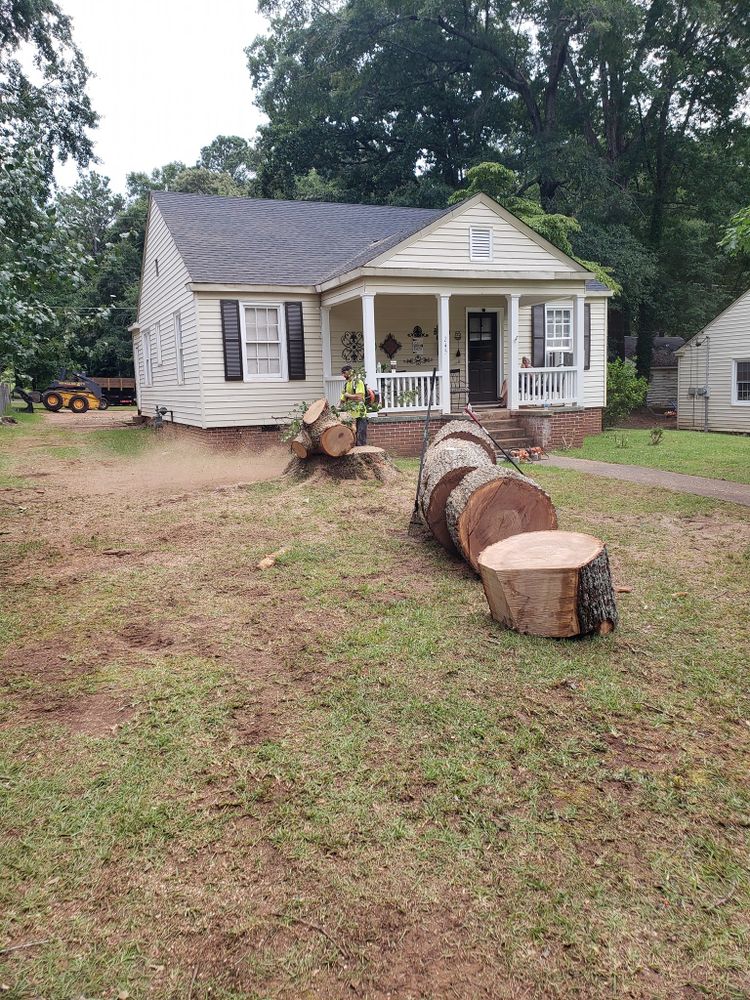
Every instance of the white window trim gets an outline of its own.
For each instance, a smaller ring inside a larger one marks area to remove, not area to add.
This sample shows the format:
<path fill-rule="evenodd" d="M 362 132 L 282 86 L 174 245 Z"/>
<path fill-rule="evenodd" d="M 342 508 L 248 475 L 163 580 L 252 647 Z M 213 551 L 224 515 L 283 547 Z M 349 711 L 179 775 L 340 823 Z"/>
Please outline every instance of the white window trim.
<path fill-rule="evenodd" d="M 494 261 L 494 233 L 493 226 L 490 225 L 486 226 L 469 226 L 469 250 L 470 260 L 475 261 L 488 263 Z M 481 256 L 477 256 L 474 252 L 474 233 L 482 231 L 482 233 L 489 232 L 489 257 Z"/>
<path fill-rule="evenodd" d="M 284 303 L 277 302 L 240 301 L 240 325 L 244 382 L 288 382 L 288 368 L 285 319 Z M 246 308 L 252 308 L 277 309 L 279 320 L 280 366 L 281 370 L 279 374 L 250 374 L 247 370 L 247 347 L 245 313 Z"/>
<path fill-rule="evenodd" d="M 175 344 L 176 378 L 179 385 L 184 384 L 184 347 L 181 318 L 181 311 L 178 310 L 173 313 L 173 324 Z"/>
<path fill-rule="evenodd" d="M 574 305 L 572 301 L 567 300 L 565 301 L 553 301 L 545 303 L 544 324 L 545 352 L 545 367 L 548 367 L 547 362 L 548 355 L 556 355 L 573 354 L 575 360 L 575 342 L 576 332 L 574 328 Z M 569 312 L 570 316 L 571 344 L 570 349 L 566 350 L 558 348 L 550 348 L 548 345 L 548 326 L 547 319 L 549 310 L 565 310 Z M 554 365 L 551 367 L 563 367 Z"/>
<path fill-rule="evenodd" d="M 153 377 L 153 363 L 152 350 L 151 329 L 143 333 L 143 381 L 144 387 L 152 387 Z"/>
<path fill-rule="evenodd" d="M 162 347 L 160 321 L 154 325 L 153 329 L 155 337 L 156 353 L 156 364 L 161 367 L 162 363 Z"/>
<path fill-rule="evenodd" d="M 750 357 L 741 357 L 732 360 L 731 405 L 743 407 L 750 406 L 750 400 L 738 400 L 738 372 L 737 367 L 739 363 L 746 363 L 750 364 Z"/>

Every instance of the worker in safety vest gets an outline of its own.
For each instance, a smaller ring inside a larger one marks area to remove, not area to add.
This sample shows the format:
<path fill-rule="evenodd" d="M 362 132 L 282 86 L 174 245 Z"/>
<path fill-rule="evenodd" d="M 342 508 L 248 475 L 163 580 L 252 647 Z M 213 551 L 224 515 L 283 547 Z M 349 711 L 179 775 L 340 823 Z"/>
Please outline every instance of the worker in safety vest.
<path fill-rule="evenodd" d="M 367 409 L 365 401 L 366 389 L 364 381 L 355 375 L 352 365 L 346 364 L 341 369 L 341 373 L 346 380 L 341 398 L 341 405 L 356 418 L 356 443 L 358 446 L 367 444 Z"/>

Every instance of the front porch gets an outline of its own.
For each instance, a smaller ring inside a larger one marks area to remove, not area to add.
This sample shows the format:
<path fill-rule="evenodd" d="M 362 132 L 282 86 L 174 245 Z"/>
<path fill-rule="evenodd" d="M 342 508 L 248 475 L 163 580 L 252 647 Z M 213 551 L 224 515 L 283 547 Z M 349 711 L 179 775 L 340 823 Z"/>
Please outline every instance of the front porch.
<path fill-rule="evenodd" d="M 432 368 L 436 369 L 433 412 L 445 415 L 461 413 L 466 403 L 499 407 L 503 401 L 510 412 L 584 407 L 585 308 L 583 287 L 541 287 L 512 291 L 468 285 L 444 292 L 432 283 L 422 290 L 411 282 L 405 291 L 358 289 L 324 297 L 321 317 L 325 391 L 330 403 L 337 404 L 342 390 L 341 365 L 348 362 L 365 372 L 366 382 L 380 394 L 384 415 L 406 415 L 424 412 L 428 405 Z M 561 316 L 557 339 L 548 338 L 547 303 L 554 303 Z M 532 314 L 535 307 L 543 309 L 544 341 L 540 348 Z M 541 359 L 557 362 L 522 368 L 523 358 Z"/>

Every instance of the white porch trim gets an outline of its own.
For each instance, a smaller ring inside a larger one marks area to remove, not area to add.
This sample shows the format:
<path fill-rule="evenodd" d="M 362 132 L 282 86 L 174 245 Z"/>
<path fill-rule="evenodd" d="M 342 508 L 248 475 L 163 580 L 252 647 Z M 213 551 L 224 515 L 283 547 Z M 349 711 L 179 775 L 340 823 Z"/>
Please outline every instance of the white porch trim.
<path fill-rule="evenodd" d="M 576 402 L 578 406 L 584 406 L 584 374 L 585 352 L 585 297 L 577 293 L 574 297 L 574 366 L 576 370 L 576 385 L 575 390 Z"/>
<path fill-rule="evenodd" d="M 364 355 L 365 378 L 368 385 L 375 386 L 377 379 L 375 313 L 374 307 L 375 299 L 375 294 L 362 294 L 361 299 L 362 303 Z"/>
<path fill-rule="evenodd" d="M 510 411 L 519 410 L 519 380 L 518 375 L 520 366 L 518 354 L 519 338 L 519 310 L 520 294 L 512 294 L 508 297 L 508 346 L 509 350 L 507 407 Z"/>
<path fill-rule="evenodd" d="M 442 399 L 442 410 L 444 414 L 450 414 L 451 410 L 450 385 L 450 294 L 441 294 L 437 297 L 438 309 L 438 332 L 439 370 L 441 378 Z"/>

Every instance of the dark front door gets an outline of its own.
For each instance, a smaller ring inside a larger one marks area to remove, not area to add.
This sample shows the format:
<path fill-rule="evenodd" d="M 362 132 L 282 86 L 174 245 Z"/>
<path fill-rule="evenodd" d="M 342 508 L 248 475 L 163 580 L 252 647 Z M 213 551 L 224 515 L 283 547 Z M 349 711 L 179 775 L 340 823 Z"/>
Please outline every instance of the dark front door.
<path fill-rule="evenodd" d="M 468 313 L 468 351 L 469 397 L 470 402 L 496 402 L 498 398 L 498 356 L 497 313 Z"/>

